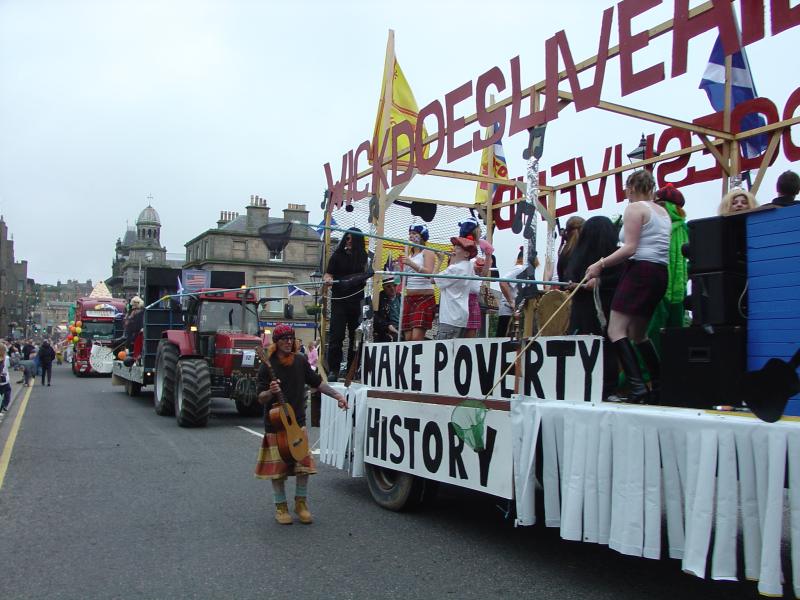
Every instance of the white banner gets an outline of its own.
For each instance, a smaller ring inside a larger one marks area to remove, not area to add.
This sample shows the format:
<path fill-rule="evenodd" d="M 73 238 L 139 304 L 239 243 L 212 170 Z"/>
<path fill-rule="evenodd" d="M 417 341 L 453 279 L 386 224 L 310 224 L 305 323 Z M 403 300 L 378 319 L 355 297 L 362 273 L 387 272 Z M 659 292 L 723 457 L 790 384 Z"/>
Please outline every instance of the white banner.
<path fill-rule="evenodd" d="M 473 340 L 454 340 L 367 344 L 364 354 L 362 373 L 364 383 L 372 389 L 423 393 L 462 397 L 483 398 L 515 359 L 518 346 L 503 338 Z M 540 399 L 600 403 L 602 394 L 602 375 L 603 367 L 602 338 L 597 336 L 540 337 L 526 350 L 520 361 L 522 373 L 519 394 Z M 495 399 L 510 399 L 514 393 L 514 370 L 513 366 L 488 397 Z"/>
<path fill-rule="evenodd" d="M 509 499 L 513 497 L 512 474 L 512 441 L 510 417 L 508 411 L 490 410 L 486 413 L 483 429 L 484 449 L 478 453 L 464 443 L 456 434 L 450 422 L 454 406 L 392 400 L 369 397 L 367 401 L 366 429 L 364 439 L 364 462 L 442 482 L 472 489 Z"/>

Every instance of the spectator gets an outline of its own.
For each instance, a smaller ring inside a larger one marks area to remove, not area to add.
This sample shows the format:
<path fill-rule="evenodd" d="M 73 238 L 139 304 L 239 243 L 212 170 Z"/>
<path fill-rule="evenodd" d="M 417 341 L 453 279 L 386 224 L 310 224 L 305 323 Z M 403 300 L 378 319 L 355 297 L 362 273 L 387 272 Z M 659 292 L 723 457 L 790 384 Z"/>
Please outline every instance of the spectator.
<path fill-rule="evenodd" d="M 31 342 L 30 340 L 26 340 L 21 349 L 22 355 L 23 360 L 29 360 L 31 353 L 35 350 L 35 346 Z"/>
<path fill-rule="evenodd" d="M 37 354 L 41 368 L 42 384 L 44 387 L 46 379 L 48 387 L 51 385 L 52 371 L 52 363 L 55 358 L 55 352 L 48 340 L 44 340 Z"/>
<path fill-rule="evenodd" d="M 772 205 L 783 207 L 800 204 L 796 197 L 800 191 L 800 176 L 795 172 L 788 170 L 779 176 L 776 185 L 776 190 L 779 196 L 772 200 Z"/>
<path fill-rule="evenodd" d="M 316 339 L 311 341 L 308 348 L 307 359 L 309 364 L 313 371 L 317 371 L 318 355 L 318 342 Z"/>
<path fill-rule="evenodd" d="M 750 210 L 757 207 L 758 203 L 752 193 L 741 188 L 732 188 L 728 193 L 723 196 L 718 211 L 719 216 L 728 215 L 743 211 Z"/>
<path fill-rule="evenodd" d="M 10 360 L 7 354 L 7 349 L 5 344 L 0 343 L 0 394 L 2 394 L 2 402 L 0 402 L 0 412 L 7 412 L 11 397 L 10 366 Z"/>

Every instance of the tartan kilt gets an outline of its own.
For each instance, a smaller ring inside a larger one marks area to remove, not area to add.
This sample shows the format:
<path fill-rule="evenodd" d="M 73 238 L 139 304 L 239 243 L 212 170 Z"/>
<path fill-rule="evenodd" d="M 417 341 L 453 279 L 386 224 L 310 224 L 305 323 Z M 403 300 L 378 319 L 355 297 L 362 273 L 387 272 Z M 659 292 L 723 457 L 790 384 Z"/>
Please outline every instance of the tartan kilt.
<path fill-rule="evenodd" d="M 317 474 L 316 466 L 310 451 L 308 455 L 299 463 L 286 463 L 280 455 L 277 440 L 277 435 L 273 433 L 265 433 L 262 442 L 258 455 L 255 471 L 255 477 L 261 479 L 285 479 L 288 475 L 311 474 Z"/>
<path fill-rule="evenodd" d="M 420 328 L 428 330 L 432 327 L 436 304 L 435 296 L 432 294 L 422 294 L 418 295 L 407 295 L 404 299 L 404 304 L 402 324 L 404 332 L 414 328 Z"/>
<path fill-rule="evenodd" d="M 468 320 L 465 328 L 471 330 L 479 330 L 481 325 L 481 311 L 479 303 L 478 294 L 476 293 L 470 293 L 469 296 L 469 305 L 468 303 L 469 311 Z"/>
<path fill-rule="evenodd" d="M 626 264 L 612 301 L 611 309 L 623 314 L 650 319 L 659 303 L 666 293 L 668 278 L 668 265 L 644 261 L 629 260 Z"/>

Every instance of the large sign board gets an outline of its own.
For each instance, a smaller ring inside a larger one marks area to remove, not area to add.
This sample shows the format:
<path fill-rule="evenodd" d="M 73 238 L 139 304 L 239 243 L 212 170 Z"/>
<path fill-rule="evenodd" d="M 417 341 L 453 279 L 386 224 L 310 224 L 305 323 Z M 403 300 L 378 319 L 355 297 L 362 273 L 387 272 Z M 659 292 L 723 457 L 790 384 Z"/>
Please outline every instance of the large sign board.
<path fill-rule="evenodd" d="M 616 57 L 619 61 L 619 90 L 623 97 L 686 73 L 690 41 L 710 31 L 719 34 L 726 56 L 769 36 L 781 35 L 800 25 L 800 8 L 788 0 L 743 0 L 738 4 L 741 15 L 741 36 L 730 0 L 714 0 L 690 11 L 689 0 L 675 0 L 673 17 L 666 26 L 648 30 L 640 24 L 661 5 L 661 0 L 624 0 L 605 10 L 598 26 L 597 57 L 576 64 L 565 31 L 559 31 L 544 42 L 543 55 L 545 78 L 538 90 L 546 100 L 535 110 L 534 95 L 524 81 L 529 70 L 522 65 L 519 55 L 510 59 L 505 70 L 496 65 L 419 109 L 416 127 L 405 121 L 395 124 L 381 148 L 376 138 L 365 140 L 342 156 L 340 171 L 329 163 L 323 165 L 334 208 L 371 196 L 380 188 L 386 189 L 410 180 L 415 169 L 423 174 L 490 146 L 501 139 L 559 118 L 559 85 L 565 86 L 577 112 L 600 106 L 604 86 L 609 86 L 607 64 Z M 794 91 L 782 106 L 762 97 L 736 105 L 731 115 L 730 132 L 739 134 L 744 117 L 758 112 L 768 124 L 792 118 L 800 107 L 800 87 Z M 682 155 L 659 163 L 656 174 L 660 186 L 669 181 L 678 187 L 721 178 L 723 172 L 718 164 L 701 170 L 689 165 L 689 155 Z M 616 203 L 624 200 L 621 172 L 600 179 L 597 193 L 591 191 L 587 182 L 561 190 L 569 202 L 557 208 L 558 216 L 578 211 L 577 191 L 582 190 L 588 211 L 602 207 L 608 177 L 612 177 Z M 657 137 L 647 136 L 648 155 L 686 149 L 701 143 L 700 136 L 680 127 L 668 127 Z M 550 166 L 549 177 L 567 183 L 584 177 L 587 170 L 582 156 Z M 654 37 L 671 34 L 671 60 L 660 61 L 644 58 Z M 625 164 L 621 143 L 607 147 L 602 158 L 596 156 L 591 164 L 602 164 L 602 173 Z M 779 138 L 787 161 L 800 161 L 800 146 L 793 140 L 788 127 Z M 723 129 L 722 111 L 695 118 L 694 124 L 719 131 Z M 375 161 L 371 170 L 371 180 L 358 187 L 359 180 L 370 172 L 359 173 L 370 156 L 387 156 L 388 165 Z M 740 156 L 742 171 L 757 167 L 762 159 Z M 490 95 L 508 92 L 510 97 L 492 104 Z M 435 132 L 438 139 L 425 143 L 424 131 Z M 612 29 L 616 29 L 617 47 L 612 47 Z M 484 139 L 483 130 L 495 126 L 492 134 Z M 771 19 L 768 28 L 765 17 L 767 3 Z M 559 185 L 543 178 L 540 184 Z"/>
<path fill-rule="evenodd" d="M 490 410 L 486 415 L 484 425 L 485 448 L 480 452 L 474 451 L 457 436 L 450 422 L 453 406 L 392 400 L 370 397 L 367 401 L 367 424 L 364 442 L 364 459 L 366 463 L 412 474 L 425 478 L 476 490 L 509 499 L 513 497 L 512 475 L 513 471 L 511 423 L 509 411 Z"/>
<path fill-rule="evenodd" d="M 462 397 L 483 398 L 487 393 L 491 399 L 510 399 L 515 392 L 514 366 L 501 379 L 501 375 L 515 360 L 521 345 L 502 338 L 480 338 L 482 339 L 367 344 L 363 357 L 362 381 L 372 389 Z M 519 393 L 540 399 L 600 403 L 602 394 L 601 385 L 603 368 L 602 338 L 595 336 L 569 336 L 565 337 L 543 337 L 534 341 L 520 357 L 521 376 Z M 522 339 L 522 348 L 527 341 Z"/>

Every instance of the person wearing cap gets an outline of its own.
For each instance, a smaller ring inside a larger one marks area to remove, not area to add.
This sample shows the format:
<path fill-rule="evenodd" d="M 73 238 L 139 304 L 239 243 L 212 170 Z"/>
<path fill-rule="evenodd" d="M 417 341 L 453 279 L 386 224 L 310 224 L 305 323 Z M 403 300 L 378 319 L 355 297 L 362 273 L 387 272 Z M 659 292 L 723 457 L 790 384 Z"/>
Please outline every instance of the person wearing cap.
<path fill-rule="evenodd" d="M 459 223 L 459 237 L 472 240 L 484 254 L 483 258 L 476 257 L 472 259 L 475 275 L 484 277 L 489 276 L 494 249 L 487 241 L 481 239 L 481 227 L 476 217 L 471 217 Z M 476 337 L 482 322 L 482 317 L 479 299 L 480 284 L 478 290 L 469 294 L 469 316 L 463 337 Z"/>
<path fill-rule="evenodd" d="M 330 329 L 328 340 L 327 357 L 328 381 L 337 381 L 340 372 L 343 355 L 343 345 L 346 332 L 348 336 L 348 347 L 347 366 L 352 363 L 355 353 L 355 332 L 361 320 L 361 309 L 364 298 L 364 283 L 359 279 L 353 279 L 353 276 L 366 273 L 368 266 L 368 258 L 361 229 L 351 228 L 345 234 L 329 259 L 323 279 L 324 283 L 332 287 Z"/>
<path fill-rule="evenodd" d="M 293 520 L 288 508 L 285 487 L 287 477 L 294 474 L 296 483 L 294 511 L 301 523 L 310 524 L 314 520 L 308 508 L 307 495 L 308 476 L 317 472 L 310 450 L 304 459 L 296 463 L 285 463 L 279 452 L 277 434 L 268 416 L 280 393 L 294 411 L 297 422 L 305 432 L 306 418 L 305 406 L 306 386 L 336 399 L 340 408 L 346 409 L 348 405 L 345 397 L 322 380 L 321 376 L 312 370 L 305 356 L 299 353 L 294 328 L 285 324 L 280 324 L 272 332 L 272 343 L 266 351 L 276 379 L 272 380 L 265 365 L 260 365 L 257 376 L 258 401 L 265 407 L 264 420 L 265 431 L 258 457 L 255 473 L 256 478 L 271 480 L 274 502 L 276 506 L 275 519 L 280 524 L 292 524 Z"/>
<path fill-rule="evenodd" d="M 398 335 L 400 308 L 400 299 L 396 292 L 396 284 L 393 276 L 383 278 L 382 282 L 383 288 L 379 296 L 379 306 L 373 317 L 373 325 L 374 341 L 379 342 L 391 342 L 398 341 Z"/>
<path fill-rule="evenodd" d="M 671 220 L 671 229 L 669 249 L 668 280 L 666 293 L 657 306 L 648 328 L 647 336 L 650 347 L 636 346 L 650 374 L 652 387 L 658 395 L 658 370 L 654 373 L 650 370 L 657 367 L 658 363 L 652 356 L 660 353 L 660 331 L 666 327 L 684 327 L 686 324 L 684 302 L 687 293 L 688 275 L 688 261 L 682 252 L 682 248 L 689 240 L 685 209 L 685 199 L 681 191 L 670 183 L 656 191 L 656 203 L 666 210 Z"/>
<path fill-rule="evenodd" d="M 467 325 L 469 317 L 469 295 L 480 288 L 480 280 L 441 278 L 437 277 L 435 281 L 440 291 L 439 320 L 437 339 L 449 339 L 464 337 L 464 331 Z M 470 238 L 454 237 L 450 239 L 453 246 L 453 252 L 448 267 L 441 272 L 442 275 L 451 275 L 468 276 L 473 275 L 473 267 L 470 261 L 477 256 L 477 244 Z"/>
<path fill-rule="evenodd" d="M 421 341 L 425 339 L 426 332 L 431 328 L 436 307 L 433 284 L 429 277 L 406 277 L 404 284 L 406 296 L 403 308 L 402 322 L 404 338 L 408 341 Z M 411 246 L 408 257 L 402 259 L 403 271 L 423 274 L 434 274 L 436 259 L 433 251 Z M 428 228 L 423 224 L 416 224 L 409 227 L 409 242 L 420 245 L 425 245 L 429 238 Z"/>

